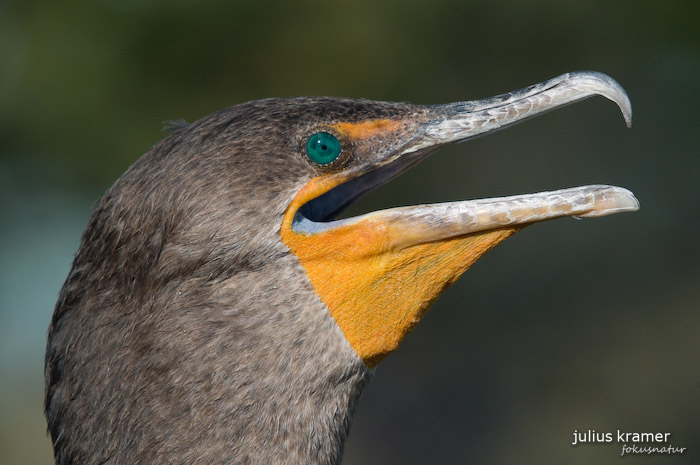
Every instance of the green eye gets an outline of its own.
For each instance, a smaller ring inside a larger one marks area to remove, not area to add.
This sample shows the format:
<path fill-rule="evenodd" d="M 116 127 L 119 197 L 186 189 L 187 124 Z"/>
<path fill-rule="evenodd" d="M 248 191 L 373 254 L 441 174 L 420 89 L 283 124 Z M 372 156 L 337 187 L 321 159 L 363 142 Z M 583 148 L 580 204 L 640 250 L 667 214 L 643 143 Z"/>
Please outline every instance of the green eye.
<path fill-rule="evenodd" d="M 306 151 L 308 155 L 315 163 L 323 165 L 333 162 L 341 153 L 341 148 L 340 143 L 337 138 L 330 134 L 325 132 L 320 132 L 312 135 L 308 140 L 306 146 Z"/>

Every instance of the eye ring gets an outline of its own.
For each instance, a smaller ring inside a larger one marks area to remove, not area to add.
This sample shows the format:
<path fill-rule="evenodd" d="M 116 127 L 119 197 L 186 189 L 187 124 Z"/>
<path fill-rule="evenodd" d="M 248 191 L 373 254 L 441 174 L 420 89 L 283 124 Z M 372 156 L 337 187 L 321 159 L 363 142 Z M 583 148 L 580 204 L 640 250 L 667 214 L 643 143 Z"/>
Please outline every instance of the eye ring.
<path fill-rule="evenodd" d="M 321 165 L 326 165 L 331 163 L 339 157 L 342 151 L 341 145 L 337 138 L 328 132 L 318 132 L 311 135 L 307 141 L 306 146 L 306 152 L 308 157 L 315 163 Z"/>

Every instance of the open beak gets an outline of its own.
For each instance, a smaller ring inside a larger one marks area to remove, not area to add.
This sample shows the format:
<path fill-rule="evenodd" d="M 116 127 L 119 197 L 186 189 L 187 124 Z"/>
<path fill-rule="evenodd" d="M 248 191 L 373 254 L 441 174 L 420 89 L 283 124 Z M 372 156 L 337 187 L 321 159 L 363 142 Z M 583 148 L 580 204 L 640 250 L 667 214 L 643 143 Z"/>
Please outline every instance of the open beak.
<path fill-rule="evenodd" d="M 485 99 L 430 106 L 421 122 L 411 129 L 411 134 L 403 147 L 380 161 L 368 172 L 348 180 L 344 174 L 336 176 L 339 186 L 335 187 L 335 181 L 328 184 L 334 188 L 312 199 L 299 213 L 295 219 L 295 229 L 299 232 L 316 233 L 362 221 L 377 221 L 392 225 L 406 233 L 396 245 L 403 246 L 421 242 L 427 242 L 490 229 L 531 223 L 563 216 L 592 217 L 637 210 L 640 204 L 630 191 L 619 187 L 596 185 L 517 196 L 403 207 L 383 210 L 344 220 L 328 221 L 326 217 L 369 190 L 388 181 L 439 147 L 460 142 L 495 131 L 562 106 L 596 95 L 602 95 L 618 105 L 629 128 L 632 121 L 631 104 L 623 88 L 609 76 L 596 72 L 574 72 L 513 92 Z M 303 215 L 314 210 L 315 214 Z"/>
<path fill-rule="evenodd" d="M 354 137 L 353 144 L 359 147 L 380 140 L 392 148 L 364 166 L 315 178 L 302 189 L 289 207 L 281 231 L 283 240 L 300 260 L 318 293 L 358 354 L 371 366 L 395 348 L 437 296 L 486 251 L 525 225 L 562 216 L 594 217 L 639 209 L 639 203 L 630 191 L 619 187 L 595 185 L 525 195 L 393 208 L 335 221 L 332 217 L 346 205 L 369 190 L 388 181 L 441 146 L 462 141 L 500 129 L 559 107 L 596 95 L 602 95 L 618 105 L 628 126 L 631 122 L 631 105 L 623 88 L 609 76 L 595 72 L 574 72 L 520 90 L 486 99 L 420 107 L 416 114 L 396 120 L 362 122 L 362 131 L 347 129 L 347 124 L 339 126 Z"/>

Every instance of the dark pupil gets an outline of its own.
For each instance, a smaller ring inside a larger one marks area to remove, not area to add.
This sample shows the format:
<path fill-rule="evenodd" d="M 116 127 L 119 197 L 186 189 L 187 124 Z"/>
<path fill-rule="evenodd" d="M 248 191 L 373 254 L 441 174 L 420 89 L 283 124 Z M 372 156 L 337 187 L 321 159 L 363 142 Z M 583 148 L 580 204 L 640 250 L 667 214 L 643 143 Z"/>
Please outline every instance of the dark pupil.
<path fill-rule="evenodd" d="M 322 146 L 321 144 L 321 149 L 325 151 L 326 151 L 328 147 L 326 146 L 328 145 L 323 144 Z"/>

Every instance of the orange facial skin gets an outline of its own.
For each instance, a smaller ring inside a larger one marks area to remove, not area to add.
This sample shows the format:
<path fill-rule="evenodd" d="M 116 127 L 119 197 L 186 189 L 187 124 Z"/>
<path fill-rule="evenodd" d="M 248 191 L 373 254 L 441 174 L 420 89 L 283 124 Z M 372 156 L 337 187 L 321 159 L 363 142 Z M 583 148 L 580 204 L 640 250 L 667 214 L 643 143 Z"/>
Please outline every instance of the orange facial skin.
<path fill-rule="evenodd" d="M 374 119 L 356 123 L 338 123 L 332 126 L 332 127 L 345 136 L 353 140 L 360 140 L 369 138 L 378 134 L 383 134 L 395 131 L 400 129 L 403 127 L 403 123 L 395 120 L 387 119 Z"/>

